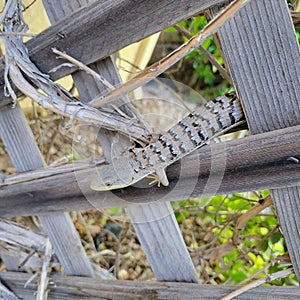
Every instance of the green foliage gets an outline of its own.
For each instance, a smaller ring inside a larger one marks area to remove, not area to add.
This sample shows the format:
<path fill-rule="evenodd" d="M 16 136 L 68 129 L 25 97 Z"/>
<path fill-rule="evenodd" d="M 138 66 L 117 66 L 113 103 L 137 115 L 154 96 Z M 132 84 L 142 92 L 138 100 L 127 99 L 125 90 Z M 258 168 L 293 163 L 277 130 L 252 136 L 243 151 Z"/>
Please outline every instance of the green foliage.
<path fill-rule="evenodd" d="M 203 272 L 209 274 L 209 279 L 205 275 L 206 280 L 202 283 L 210 283 L 239 284 L 253 276 L 253 280 L 265 277 L 265 273 L 271 273 L 279 271 L 290 265 L 289 262 L 285 262 L 282 257 L 287 254 L 286 246 L 282 235 L 278 229 L 278 221 L 273 208 L 269 207 L 247 221 L 244 228 L 239 233 L 239 242 L 235 245 L 232 243 L 238 218 L 249 211 L 253 206 L 258 204 L 260 199 L 268 195 L 268 191 L 263 191 L 260 193 L 241 193 L 227 196 L 221 195 L 215 196 L 211 198 L 195 199 L 189 199 L 173 204 L 176 216 L 187 244 L 190 249 L 192 257 L 203 257 L 204 263 L 202 261 L 200 279 Z M 277 281 L 273 284 L 289 285 L 297 282 L 295 275 L 291 275 L 288 277 Z M 190 229 L 193 228 L 193 236 L 187 236 L 184 233 L 186 227 Z"/>
<path fill-rule="evenodd" d="M 211 65 L 206 55 L 202 53 L 199 49 L 195 49 L 194 51 L 186 56 L 184 60 L 187 62 L 190 62 L 193 68 L 193 76 L 198 78 L 197 84 L 191 87 L 202 94 L 205 98 L 210 99 L 222 95 L 227 92 L 232 88 L 230 84 L 226 80 L 222 78 L 218 71 L 216 67 Z M 207 19 L 203 16 L 197 16 L 181 22 L 176 24 L 188 32 L 192 37 L 204 28 L 203 27 L 207 24 Z M 213 37 L 209 37 L 202 45 L 207 51 L 211 53 L 219 64 L 225 68 L 224 62 L 220 52 L 215 43 Z M 300 44 L 300 28 L 296 28 L 297 38 Z M 177 30 L 171 27 L 167 29 L 166 28 L 165 32 L 176 32 Z M 287 0 L 288 5 L 291 6 L 294 1 L 291 0 Z M 183 37 L 183 41 L 187 41 L 187 37 Z M 298 3 L 298 6 L 293 8 L 297 10 L 297 7 L 300 6 Z"/>
<path fill-rule="evenodd" d="M 185 62 L 190 63 L 193 68 L 193 77 L 198 79 L 196 85 L 191 87 L 201 93 L 204 97 L 209 98 L 214 98 L 223 94 L 227 92 L 230 88 L 230 84 L 225 80 L 221 77 L 216 67 L 211 65 L 206 55 L 202 53 L 199 49 L 195 49 L 194 51 L 186 56 L 184 60 Z M 182 28 L 192 36 L 198 33 L 207 23 L 207 19 L 203 16 L 198 16 L 179 23 L 178 25 Z M 202 45 L 203 47 L 214 56 L 217 62 L 224 67 L 224 63 L 220 53 L 214 42 L 213 38 L 209 37 Z M 172 27 L 167 29 L 166 28 L 166 32 L 175 32 L 176 30 Z M 187 37 L 183 37 L 183 41 L 187 41 Z"/>

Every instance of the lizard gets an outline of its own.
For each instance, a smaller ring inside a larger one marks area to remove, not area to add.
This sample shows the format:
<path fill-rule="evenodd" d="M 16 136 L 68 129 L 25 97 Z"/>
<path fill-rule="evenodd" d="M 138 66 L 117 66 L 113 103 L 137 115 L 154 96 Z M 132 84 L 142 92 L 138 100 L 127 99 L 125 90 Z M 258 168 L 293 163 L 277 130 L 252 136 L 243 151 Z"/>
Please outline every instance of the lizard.
<path fill-rule="evenodd" d="M 165 171 L 166 167 L 199 148 L 207 144 L 213 139 L 245 121 L 243 110 L 239 99 L 235 93 L 229 93 L 211 100 L 188 115 L 167 131 L 164 135 L 160 135 L 155 142 L 149 144 L 143 148 L 134 148 L 130 149 L 123 155 L 113 158 L 111 164 L 98 168 L 99 176 L 91 182 L 90 188 L 97 191 L 104 191 L 122 188 L 129 186 L 154 173 L 158 176 L 160 183 L 166 187 L 169 183 Z"/>

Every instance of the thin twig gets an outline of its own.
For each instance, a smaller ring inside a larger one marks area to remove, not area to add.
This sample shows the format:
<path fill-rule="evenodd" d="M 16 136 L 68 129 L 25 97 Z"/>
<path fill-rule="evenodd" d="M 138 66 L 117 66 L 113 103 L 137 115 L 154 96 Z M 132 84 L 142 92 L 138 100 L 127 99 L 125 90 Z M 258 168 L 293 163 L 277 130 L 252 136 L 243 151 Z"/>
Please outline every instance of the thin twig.
<path fill-rule="evenodd" d="M 293 273 L 293 269 L 291 268 L 285 270 L 270 274 L 267 274 L 265 278 L 262 278 L 255 281 L 239 289 L 238 289 L 222 298 L 219 300 L 230 300 L 239 295 L 243 293 L 261 285 L 265 283 L 268 283 L 280 278 L 284 278 Z"/>
<path fill-rule="evenodd" d="M 28 10 L 32 5 L 36 3 L 37 0 L 33 0 L 32 2 L 27 5 L 24 9 L 24 11 Z"/>
<path fill-rule="evenodd" d="M 217 31 L 222 25 L 236 14 L 249 0 L 236 0 L 230 4 L 213 19 L 196 35 L 189 40 L 164 58 L 155 63 L 136 75 L 130 80 L 112 91 L 107 93 L 106 95 L 94 98 L 89 104 L 94 107 L 97 107 L 106 104 L 110 103 L 116 100 L 132 91 L 138 87 L 148 82 L 158 76 L 177 62 L 196 48 L 198 48 L 206 39 Z"/>
<path fill-rule="evenodd" d="M 36 299 L 39 300 L 46 300 L 47 298 L 48 291 L 47 290 L 49 279 L 48 275 L 49 271 L 48 269 L 50 264 L 50 262 L 52 255 L 52 247 L 50 242 L 48 238 L 47 239 L 45 249 L 45 254 L 42 269 L 40 280 L 38 285 L 38 289 Z"/>
<path fill-rule="evenodd" d="M 24 32 L 0 32 L 0 36 L 15 36 L 30 37 L 35 37 L 36 35 L 37 34 L 33 34 Z"/>
<path fill-rule="evenodd" d="M 88 168 L 92 165 L 90 164 L 96 165 L 104 162 L 104 157 L 100 157 L 92 161 L 90 159 L 66 164 L 58 167 L 47 167 L 34 170 L 26 172 L 18 173 L 11 175 L 3 176 L 0 183 L 0 187 L 7 185 L 16 184 L 22 182 L 41 179 L 44 178 L 57 175 Z"/>
<path fill-rule="evenodd" d="M 76 59 L 67 54 L 60 51 L 53 47 L 52 51 L 56 54 L 72 63 L 74 65 L 78 67 L 79 69 L 84 71 L 92 76 L 93 76 L 96 81 L 100 81 L 109 91 L 113 91 L 114 87 L 111 83 L 102 76 L 93 70 Z M 142 117 L 137 110 L 135 110 L 133 106 L 130 109 L 130 113 L 134 115 L 137 119 L 143 126 L 148 132 L 152 132 L 152 130 Z M 130 117 L 125 114 L 121 109 L 116 106 L 112 106 L 116 112 L 118 112 L 120 116 L 122 116 L 126 119 L 130 119 Z M 125 99 L 125 102 L 127 102 L 127 99 Z"/>
<path fill-rule="evenodd" d="M 54 147 L 54 144 L 58 136 L 59 132 L 59 125 L 56 125 L 56 128 L 54 133 L 51 137 L 51 138 L 48 148 L 47 152 L 45 154 L 45 161 L 48 166 L 49 164 L 50 158 L 52 153 L 51 152 L 51 148 Z"/>
<path fill-rule="evenodd" d="M 231 77 L 227 71 L 222 67 L 212 54 L 201 45 L 200 44 L 199 49 L 207 58 L 213 66 L 215 66 L 223 77 L 225 79 L 232 85 L 233 85 L 233 83 Z M 193 37 L 192 36 L 188 31 L 181 27 L 177 25 L 172 26 L 179 32 L 189 39 Z"/>
<path fill-rule="evenodd" d="M 88 241 L 89 244 L 93 251 L 97 252 L 97 249 L 96 249 L 94 241 L 90 231 L 88 228 L 87 224 L 84 219 L 81 212 L 77 212 L 77 215 L 81 223 L 85 229 L 87 235 Z"/>
<path fill-rule="evenodd" d="M 238 219 L 235 226 L 233 234 L 233 242 L 236 246 L 239 242 L 239 238 L 240 234 L 244 228 L 246 224 L 252 217 L 256 215 L 263 210 L 268 207 L 273 203 L 271 196 L 267 196 L 262 202 L 260 202 L 254 206 L 241 216 Z"/>
<path fill-rule="evenodd" d="M 62 52 L 55 48 L 52 48 L 52 51 L 56 54 L 62 58 L 67 60 L 79 68 L 79 69 L 84 71 L 92 76 L 98 81 L 99 81 L 110 90 L 113 90 L 114 88 L 115 87 L 102 76 L 93 70 L 76 59 L 70 56 L 64 52 Z"/>
<path fill-rule="evenodd" d="M 243 285 L 249 282 L 259 275 L 263 273 L 266 273 L 268 269 L 272 266 L 273 266 L 273 262 L 272 262 L 268 264 L 263 268 L 259 270 L 253 274 L 252 275 L 241 282 L 238 284 Z"/>

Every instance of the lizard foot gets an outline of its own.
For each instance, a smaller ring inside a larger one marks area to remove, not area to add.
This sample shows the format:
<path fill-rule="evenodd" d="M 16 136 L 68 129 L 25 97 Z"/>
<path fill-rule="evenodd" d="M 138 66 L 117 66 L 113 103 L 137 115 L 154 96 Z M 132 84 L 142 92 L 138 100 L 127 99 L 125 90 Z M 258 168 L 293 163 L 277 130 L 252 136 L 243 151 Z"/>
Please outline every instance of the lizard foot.
<path fill-rule="evenodd" d="M 160 170 L 156 170 L 156 172 L 147 176 L 147 178 L 154 179 L 148 184 L 150 185 L 157 184 L 158 187 L 160 187 L 162 183 L 162 185 L 167 186 L 169 185 L 169 181 L 168 180 L 164 169 L 158 169 Z"/>

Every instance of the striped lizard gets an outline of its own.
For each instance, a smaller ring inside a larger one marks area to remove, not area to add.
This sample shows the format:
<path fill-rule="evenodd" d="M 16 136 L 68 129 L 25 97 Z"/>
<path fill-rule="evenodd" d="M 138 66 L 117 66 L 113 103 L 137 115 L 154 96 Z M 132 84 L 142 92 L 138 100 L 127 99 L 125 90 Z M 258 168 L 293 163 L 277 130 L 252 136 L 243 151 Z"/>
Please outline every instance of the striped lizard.
<path fill-rule="evenodd" d="M 111 164 L 99 168 L 99 176 L 91 184 L 91 189 L 99 191 L 103 191 L 126 187 L 135 183 L 149 175 L 155 173 L 159 179 L 160 183 L 166 186 L 169 184 L 167 177 L 165 173 L 165 168 L 197 149 L 205 145 L 214 138 L 226 132 L 246 120 L 239 100 L 234 93 L 230 93 L 210 101 L 191 113 L 162 135 L 154 142 L 143 148 L 137 148 L 131 149 L 121 156 L 114 158 Z"/>

